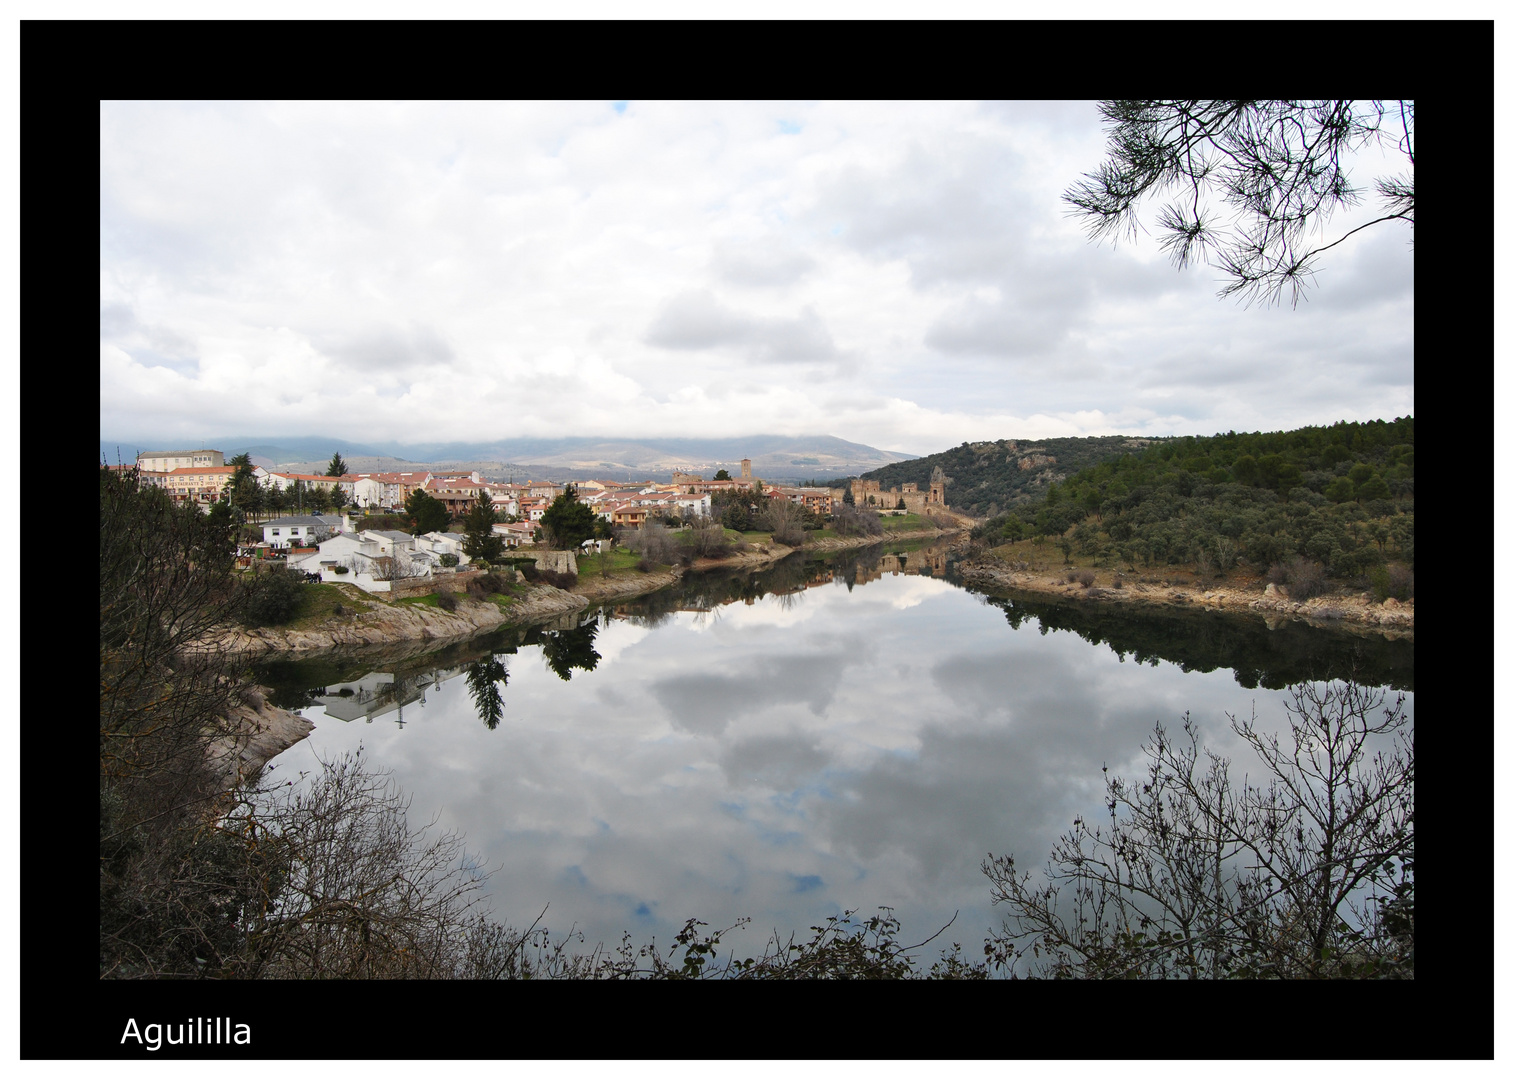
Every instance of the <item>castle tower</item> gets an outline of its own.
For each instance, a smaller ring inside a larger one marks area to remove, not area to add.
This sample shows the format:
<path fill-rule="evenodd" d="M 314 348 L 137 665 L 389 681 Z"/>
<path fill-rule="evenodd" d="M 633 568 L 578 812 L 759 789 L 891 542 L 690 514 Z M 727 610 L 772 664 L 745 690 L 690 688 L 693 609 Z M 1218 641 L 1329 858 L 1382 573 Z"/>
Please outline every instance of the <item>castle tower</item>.
<path fill-rule="evenodd" d="M 945 486 L 948 479 L 939 465 L 933 469 L 931 480 L 930 493 L 928 503 L 945 506 Z"/>
<path fill-rule="evenodd" d="M 752 478 L 751 469 L 751 460 L 748 458 L 743 458 L 741 462 L 741 471 L 740 475 L 743 480 L 748 480 Z"/>

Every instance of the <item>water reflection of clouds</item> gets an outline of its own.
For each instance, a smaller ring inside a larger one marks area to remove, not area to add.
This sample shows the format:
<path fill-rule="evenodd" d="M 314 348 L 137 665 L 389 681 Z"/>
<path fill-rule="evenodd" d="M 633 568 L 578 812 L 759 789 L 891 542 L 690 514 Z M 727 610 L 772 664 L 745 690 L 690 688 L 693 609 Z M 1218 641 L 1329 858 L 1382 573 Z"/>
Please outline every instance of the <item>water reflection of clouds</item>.
<path fill-rule="evenodd" d="M 1190 708 L 1218 747 L 1227 746 L 1225 711 L 1257 712 L 1272 730 L 1286 722 L 1278 693 L 1240 688 L 1228 670 L 1202 674 L 1129 663 L 1071 633 L 1041 634 L 1033 621 L 1015 631 L 1000 611 L 941 581 L 888 576 L 852 590 L 816 588 L 803 605 L 782 609 L 770 599 L 726 606 L 718 623 L 681 611 L 654 628 L 612 619 L 597 634 L 600 665 L 564 683 L 525 645 L 511 662 L 502 720 L 493 732 L 480 723 L 460 679 L 433 693 L 413 724 L 345 724 L 319 716 L 305 755 L 367 744 L 372 762 L 390 767 L 413 798 L 413 818 L 465 831 L 470 848 L 499 870 L 490 885 L 499 915 L 524 926 L 550 901 L 547 924 L 560 931 L 575 922 L 591 940 L 617 944 L 622 930 L 666 942 L 688 916 L 723 925 L 747 915 L 762 929 L 740 947 L 757 951 L 769 928 L 800 931 L 840 908 L 890 904 L 922 938 L 962 908 L 955 937 L 969 944 L 997 921 L 978 865 L 988 853 L 1014 852 L 1031 871 L 1076 813 L 1098 812 L 1105 764 L 1129 777 L 1141 769 L 1140 747 L 1158 720 L 1174 729 Z"/>

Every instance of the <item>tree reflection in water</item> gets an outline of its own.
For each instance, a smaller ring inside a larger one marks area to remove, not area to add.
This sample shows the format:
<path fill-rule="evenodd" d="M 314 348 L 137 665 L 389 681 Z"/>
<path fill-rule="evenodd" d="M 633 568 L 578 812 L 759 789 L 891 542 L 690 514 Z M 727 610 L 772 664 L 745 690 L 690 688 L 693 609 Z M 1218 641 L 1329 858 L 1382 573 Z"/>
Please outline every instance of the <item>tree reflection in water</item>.
<path fill-rule="evenodd" d="M 504 704 L 500 688 L 508 683 L 508 668 L 498 656 L 492 655 L 470 664 L 466 673 L 466 681 L 475 706 L 486 727 L 491 731 L 496 728 L 503 714 Z"/>
<path fill-rule="evenodd" d="M 596 618 L 572 630 L 540 631 L 540 642 L 545 660 L 549 668 L 564 681 L 571 680 L 573 670 L 593 671 L 602 657 L 593 647 L 599 627 Z M 528 645 L 537 643 L 529 634 L 527 640 Z"/>

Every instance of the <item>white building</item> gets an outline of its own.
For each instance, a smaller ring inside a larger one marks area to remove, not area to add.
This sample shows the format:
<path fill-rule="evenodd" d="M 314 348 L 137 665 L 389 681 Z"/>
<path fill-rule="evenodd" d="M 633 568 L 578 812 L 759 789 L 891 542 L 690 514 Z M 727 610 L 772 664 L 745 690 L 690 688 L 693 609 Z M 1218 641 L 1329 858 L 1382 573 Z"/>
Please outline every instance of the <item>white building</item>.
<path fill-rule="evenodd" d="M 438 565 L 438 559 L 430 550 L 418 550 L 414 537 L 394 531 L 368 530 L 356 533 L 343 534 L 321 541 L 318 551 L 288 560 L 289 569 L 320 573 L 323 582 L 348 582 L 370 592 L 386 592 L 392 589 L 391 579 L 397 576 L 403 578 L 430 577 Z M 346 573 L 337 573 L 338 566 L 345 568 Z"/>
<path fill-rule="evenodd" d="M 137 467 L 144 471 L 167 472 L 180 468 L 225 467 L 223 451 L 210 449 L 194 450 L 140 452 L 137 457 Z"/>
<path fill-rule="evenodd" d="M 264 541 L 272 547 L 283 548 L 294 546 L 310 546 L 338 531 L 329 520 L 316 516 L 300 516 L 275 519 L 263 525 Z"/>

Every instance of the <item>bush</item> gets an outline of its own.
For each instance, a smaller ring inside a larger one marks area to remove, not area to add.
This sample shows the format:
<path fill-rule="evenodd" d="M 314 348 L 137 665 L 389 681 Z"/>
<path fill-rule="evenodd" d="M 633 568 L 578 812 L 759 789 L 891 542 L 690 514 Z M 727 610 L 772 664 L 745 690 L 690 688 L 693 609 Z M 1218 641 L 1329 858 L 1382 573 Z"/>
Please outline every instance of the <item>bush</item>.
<path fill-rule="evenodd" d="M 1093 570 L 1082 568 L 1068 574 L 1067 579 L 1067 584 L 1079 584 L 1085 589 L 1090 587 L 1095 580 L 1096 576 Z"/>
<path fill-rule="evenodd" d="M 690 550 L 694 556 L 710 558 L 719 558 L 729 554 L 732 549 L 732 545 L 725 535 L 724 528 L 719 521 L 712 519 L 698 519 L 689 530 Z"/>
<path fill-rule="evenodd" d="M 457 597 L 451 590 L 444 586 L 436 588 L 437 606 L 443 610 L 450 612 L 455 610 L 457 606 Z"/>
<path fill-rule="evenodd" d="M 481 589 L 488 594 L 498 594 L 507 592 L 507 586 L 501 575 L 495 572 L 491 572 L 474 579 Z"/>
<path fill-rule="evenodd" d="M 648 523 L 638 530 L 625 530 L 621 535 L 622 542 L 629 548 L 641 556 L 643 561 L 648 563 L 671 564 L 678 556 L 678 545 L 667 529 L 658 524 Z"/>
<path fill-rule="evenodd" d="M 854 506 L 844 504 L 833 513 L 832 526 L 839 536 L 882 535 L 882 524 L 876 513 L 858 509 Z"/>
<path fill-rule="evenodd" d="M 349 568 L 344 565 L 339 565 L 333 568 L 335 573 L 339 575 L 344 575 L 349 572 Z"/>
<path fill-rule="evenodd" d="M 554 571 L 541 568 L 538 572 L 539 578 L 542 582 L 564 590 L 570 589 L 576 586 L 578 582 L 578 575 L 571 571 Z"/>
<path fill-rule="evenodd" d="M 802 545 L 805 539 L 801 509 L 784 498 L 769 499 L 764 514 L 765 522 L 775 543 L 790 547 L 797 547 Z"/>
<path fill-rule="evenodd" d="M 1390 597 L 1402 601 L 1412 600 L 1414 593 L 1414 573 L 1412 568 L 1396 563 L 1389 566 L 1377 566 L 1371 571 L 1370 578 L 1375 597 L 1380 602 Z"/>
<path fill-rule="evenodd" d="M 1275 564 L 1265 577 L 1271 583 L 1285 585 L 1290 599 L 1301 602 L 1324 593 L 1327 587 L 1324 572 L 1320 565 L 1296 556 L 1283 563 Z"/>
<path fill-rule="evenodd" d="M 282 567 L 259 573 L 249 587 L 249 594 L 243 616 L 243 622 L 250 627 L 282 625 L 290 620 L 298 609 L 304 597 L 304 586 L 290 573 Z"/>
<path fill-rule="evenodd" d="M 475 600 L 482 601 L 486 599 L 488 594 L 478 580 L 474 579 L 469 581 L 466 586 L 466 590 L 468 597 Z"/>
<path fill-rule="evenodd" d="M 449 568 L 456 567 L 459 563 L 459 559 L 457 555 L 448 553 L 439 557 L 440 566 Z"/>

